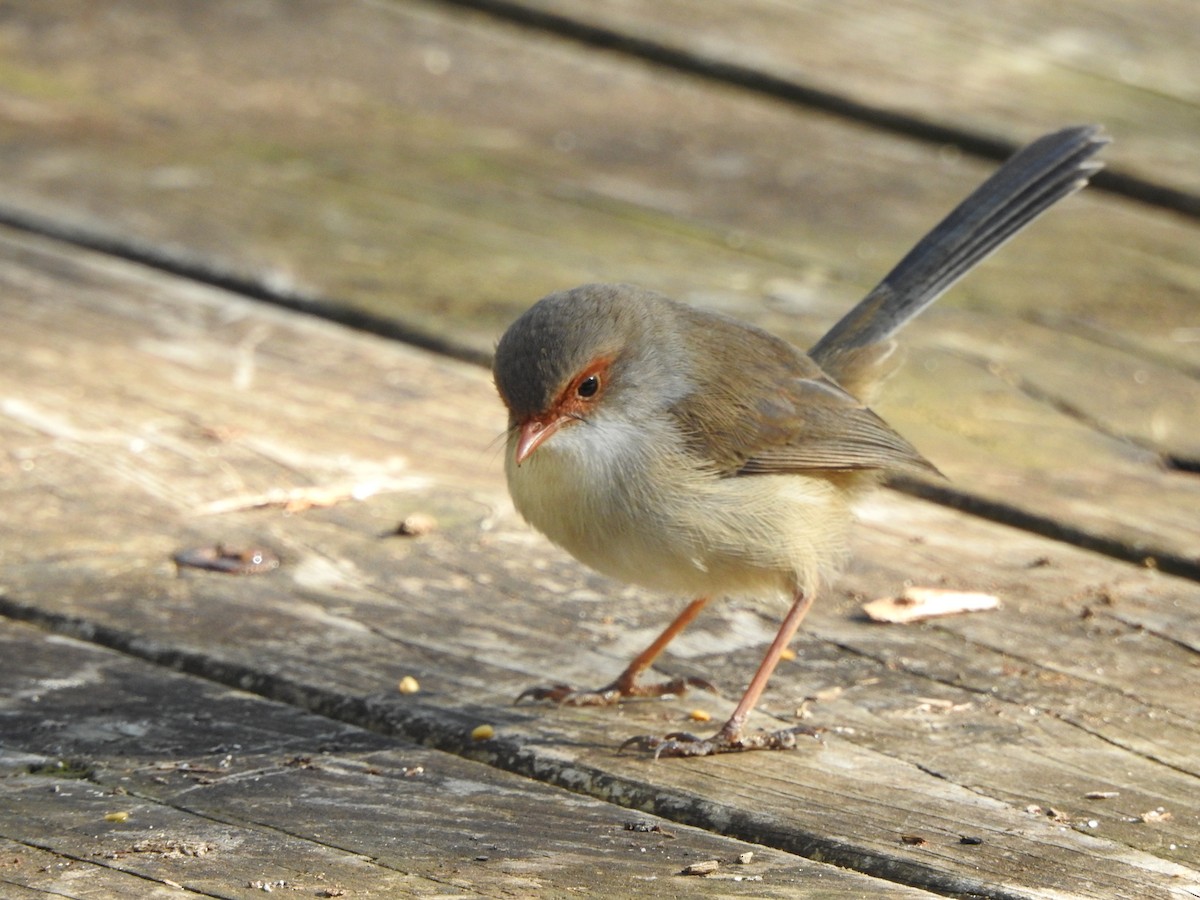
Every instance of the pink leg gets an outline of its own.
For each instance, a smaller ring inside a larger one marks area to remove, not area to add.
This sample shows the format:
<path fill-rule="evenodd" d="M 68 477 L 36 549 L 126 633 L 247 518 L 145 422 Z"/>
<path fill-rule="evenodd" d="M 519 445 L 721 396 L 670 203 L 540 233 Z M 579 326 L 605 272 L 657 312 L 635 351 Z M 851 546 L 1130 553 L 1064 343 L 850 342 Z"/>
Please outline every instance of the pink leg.
<path fill-rule="evenodd" d="M 674 733 L 659 737 L 648 735 L 633 738 L 623 744 L 622 749 L 631 746 L 654 751 L 656 756 L 700 756 L 718 753 L 758 749 L 790 749 L 796 747 L 796 735 L 812 733 L 811 729 L 801 727 L 744 736 L 743 730 L 750 714 L 757 704 L 784 650 L 791 641 L 812 604 L 812 595 L 798 589 L 795 595 L 794 602 L 742 698 L 726 723 L 712 738 L 703 739 L 687 733 Z"/>
<path fill-rule="evenodd" d="M 668 644 L 692 622 L 709 602 L 709 598 L 699 598 L 692 601 L 645 650 L 632 660 L 623 672 L 611 683 L 594 691 L 577 691 L 568 685 L 560 684 L 526 689 L 517 698 L 517 702 L 528 697 L 535 700 L 549 700 L 570 705 L 611 705 L 629 697 L 656 697 L 668 694 L 682 694 L 690 687 L 699 687 L 709 690 L 715 690 L 711 684 L 700 678 L 677 678 L 660 684 L 644 685 L 639 683 L 640 676 L 651 666 Z"/>

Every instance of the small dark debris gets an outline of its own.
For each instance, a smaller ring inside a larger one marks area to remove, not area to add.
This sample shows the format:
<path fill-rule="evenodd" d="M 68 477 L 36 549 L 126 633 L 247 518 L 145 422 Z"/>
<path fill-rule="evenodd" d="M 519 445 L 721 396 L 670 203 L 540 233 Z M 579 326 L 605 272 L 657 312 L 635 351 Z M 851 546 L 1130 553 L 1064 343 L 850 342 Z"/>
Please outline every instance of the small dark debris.
<path fill-rule="evenodd" d="M 660 834 L 665 837 L 672 838 L 676 837 L 676 834 L 663 828 L 659 824 L 637 821 L 628 821 L 624 823 L 624 830 L 633 832 L 644 833 L 653 833 Z"/>
<path fill-rule="evenodd" d="M 67 779 L 91 779 L 96 771 L 93 766 L 86 762 L 75 760 L 59 760 L 40 764 L 32 764 L 27 767 L 27 772 L 31 775 L 53 777 Z"/>
<path fill-rule="evenodd" d="M 193 568 L 235 575 L 247 575 L 262 574 L 278 568 L 280 564 L 280 558 L 271 551 L 262 547 L 230 548 L 220 543 L 214 546 L 190 548 L 179 551 L 172 558 L 179 568 Z"/>
<path fill-rule="evenodd" d="M 901 843 L 913 846 L 922 846 L 928 843 L 927 839 L 918 835 L 902 835 L 900 838 Z"/>
<path fill-rule="evenodd" d="M 960 845 L 980 845 L 984 842 L 982 837 L 965 835 L 961 835 L 959 841 Z"/>
<path fill-rule="evenodd" d="M 706 876 L 714 873 L 719 869 L 721 864 L 719 860 L 715 859 L 709 859 L 689 865 L 676 874 L 683 876 Z"/>
<path fill-rule="evenodd" d="M 204 841 L 187 841 L 171 839 L 163 840 L 144 840 L 136 842 L 128 849 L 130 853 L 155 855 L 165 858 L 202 857 L 216 850 L 218 845 Z"/>

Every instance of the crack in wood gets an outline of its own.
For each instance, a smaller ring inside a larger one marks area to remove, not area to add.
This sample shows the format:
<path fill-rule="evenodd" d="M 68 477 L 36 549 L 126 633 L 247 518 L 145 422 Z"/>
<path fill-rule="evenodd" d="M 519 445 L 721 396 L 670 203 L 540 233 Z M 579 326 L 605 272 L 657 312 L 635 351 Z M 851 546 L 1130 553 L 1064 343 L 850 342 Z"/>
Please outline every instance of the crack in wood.
<path fill-rule="evenodd" d="M 166 879 L 157 877 L 126 867 L 113 864 L 105 860 L 69 852 L 59 847 L 46 845 L 9 835 L 0 836 L 18 846 L 50 854 L 56 858 L 100 869 L 105 869 L 154 884 L 161 885 L 183 891 L 190 895 L 213 898 L 213 900 L 222 900 L 228 895 L 212 893 Z M 23 882 L 0 881 L 0 883 L 14 884 L 20 887 L 27 887 Z"/>
<path fill-rule="evenodd" d="M 179 250 L 121 235 L 108 234 L 74 223 L 59 222 L 12 206 L 0 206 L 0 225 L 148 267 L 161 272 L 329 321 L 363 332 L 395 340 L 452 358 L 482 366 L 490 366 L 490 354 L 442 335 L 430 332 L 393 315 L 381 316 L 334 299 L 276 283 L 266 276 L 246 274 Z"/>
<path fill-rule="evenodd" d="M 471 726 L 479 720 L 475 713 L 409 703 L 400 705 L 390 695 L 351 696 L 178 648 L 77 617 L 43 611 L 0 594 L 0 615 L 95 644 L 143 660 L 384 735 L 398 736 L 422 745 L 624 807 L 886 880 L 946 896 L 974 900 L 1032 900 L 1036 895 L 953 874 L 914 859 L 890 856 L 870 847 L 822 833 L 786 827 L 769 815 L 752 813 L 729 804 L 710 802 L 686 793 L 543 753 L 536 744 L 498 737 L 481 744 L 470 739 Z"/>
<path fill-rule="evenodd" d="M 992 688 L 968 684 L 956 678 L 945 678 L 931 672 L 901 666 L 907 674 L 928 680 L 933 683 L 1028 709 L 1036 710 L 1037 714 L 1053 718 L 1109 745 L 1158 765 L 1162 765 L 1184 776 L 1195 777 L 1198 773 L 1154 754 L 1145 752 L 1137 747 L 1088 726 L 1082 716 L 1071 715 L 1047 706 L 1033 706 L 1019 698 L 999 693 Z M 830 641 L 840 650 L 883 665 L 888 665 L 890 660 L 882 654 L 875 654 L 858 647 L 836 641 Z M 1127 691 L 1119 691 L 1121 695 L 1145 707 L 1161 709 L 1157 704 Z M 946 776 L 921 764 L 898 757 L 901 761 L 906 761 L 932 777 L 948 780 Z M 1003 651 L 1014 660 L 1027 663 L 1032 666 L 1046 666 L 1046 660 L 1033 660 L 1008 651 Z M 1001 799 L 966 784 L 960 786 L 991 799 Z M 975 644 L 989 651 L 996 650 L 988 645 Z M 1185 649 L 1194 650 L 1190 646 L 1184 645 Z M 1130 628 L 1140 628 L 1136 623 Z"/>
<path fill-rule="evenodd" d="M 908 495 L 1070 545 L 1195 581 L 1200 581 L 1200 557 L 1192 557 L 1147 545 L 1137 545 L 1096 533 L 1002 501 L 977 495 L 961 489 L 908 476 L 894 476 L 888 479 L 888 486 Z"/>
<path fill-rule="evenodd" d="M 538 30 L 588 46 L 624 55 L 796 105 L 806 107 L 938 146 L 950 145 L 983 159 L 1005 160 L 1019 148 L 1014 143 L 974 131 L 878 105 L 874 105 L 759 69 L 695 52 L 638 35 L 614 30 L 564 15 L 506 0 L 435 0 L 443 5 L 469 8 L 519 26 Z M 1091 178 L 1092 187 L 1194 219 L 1200 219 L 1200 195 L 1108 167 Z"/>

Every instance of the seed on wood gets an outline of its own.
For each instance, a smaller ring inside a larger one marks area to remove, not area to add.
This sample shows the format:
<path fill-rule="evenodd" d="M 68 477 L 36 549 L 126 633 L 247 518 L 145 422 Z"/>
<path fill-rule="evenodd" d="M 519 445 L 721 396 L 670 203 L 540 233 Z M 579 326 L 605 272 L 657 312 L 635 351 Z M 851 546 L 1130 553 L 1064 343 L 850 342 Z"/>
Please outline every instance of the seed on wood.
<path fill-rule="evenodd" d="M 437 521 L 432 516 L 420 513 L 413 513 L 404 518 L 398 525 L 395 533 L 400 536 L 422 536 L 437 529 Z"/>

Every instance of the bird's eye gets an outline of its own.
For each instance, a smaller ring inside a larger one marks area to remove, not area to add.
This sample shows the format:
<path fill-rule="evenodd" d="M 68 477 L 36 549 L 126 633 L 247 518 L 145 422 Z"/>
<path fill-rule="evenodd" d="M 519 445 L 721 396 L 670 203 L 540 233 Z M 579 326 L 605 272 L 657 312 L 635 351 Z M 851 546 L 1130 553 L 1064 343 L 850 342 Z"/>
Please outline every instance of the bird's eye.
<path fill-rule="evenodd" d="M 591 375 L 581 381 L 577 387 L 577 395 L 582 398 L 590 398 L 596 395 L 600 388 L 600 380 L 598 375 Z"/>

